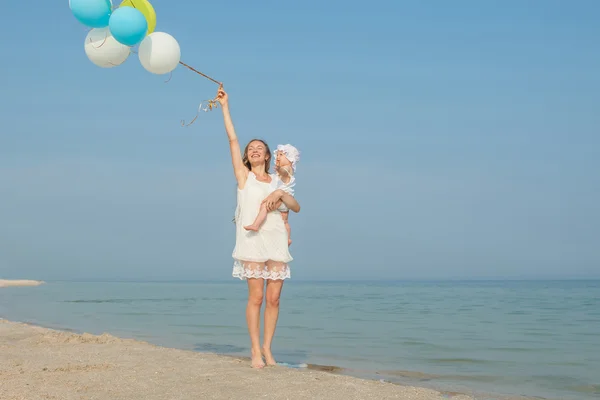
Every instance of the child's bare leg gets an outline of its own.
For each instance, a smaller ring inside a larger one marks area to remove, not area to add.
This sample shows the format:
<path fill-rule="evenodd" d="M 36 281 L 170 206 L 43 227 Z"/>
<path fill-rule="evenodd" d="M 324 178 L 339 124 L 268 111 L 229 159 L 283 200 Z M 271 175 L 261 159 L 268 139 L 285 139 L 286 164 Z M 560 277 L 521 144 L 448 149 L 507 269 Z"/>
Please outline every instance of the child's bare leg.
<path fill-rule="evenodd" d="M 267 212 L 266 204 L 262 203 L 258 214 L 253 224 L 246 226 L 244 226 L 244 229 L 251 231 L 258 231 L 260 227 L 264 222 L 267 216 L 268 210 Z"/>
<path fill-rule="evenodd" d="M 281 212 L 282 219 L 283 219 L 286 230 L 288 234 L 288 246 L 291 245 L 292 242 L 291 237 L 291 228 L 288 221 L 289 212 Z"/>

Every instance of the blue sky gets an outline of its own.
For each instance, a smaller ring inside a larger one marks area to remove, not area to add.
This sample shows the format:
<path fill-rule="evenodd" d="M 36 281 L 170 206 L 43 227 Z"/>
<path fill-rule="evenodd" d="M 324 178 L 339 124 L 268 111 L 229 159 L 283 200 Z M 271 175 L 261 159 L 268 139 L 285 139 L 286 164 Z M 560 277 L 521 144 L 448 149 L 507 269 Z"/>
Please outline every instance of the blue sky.
<path fill-rule="evenodd" d="M 230 95 L 233 118 L 242 142 L 258 136 L 272 144 L 293 143 L 303 152 L 298 171 L 297 196 L 303 207 L 301 214 L 290 216 L 293 233 L 293 277 L 299 279 L 511 278 L 600 276 L 600 51 L 600 3 L 593 1 L 398 1 L 206 2 L 154 0 L 159 30 L 172 34 L 181 44 L 183 61 L 223 81 Z M 82 47 L 87 30 L 72 17 L 66 0 L 27 7 L 14 1 L 3 7 L 6 18 L 0 28 L 2 92 L 0 99 L 0 276 L 41 279 L 230 279 L 234 238 L 235 187 L 220 111 L 204 114 L 188 129 L 179 124 L 194 117 L 199 102 L 214 95 L 216 85 L 180 67 L 169 82 L 144 70 L 134 55 L 119 68 L 101 69 L 88 62 Z"/>

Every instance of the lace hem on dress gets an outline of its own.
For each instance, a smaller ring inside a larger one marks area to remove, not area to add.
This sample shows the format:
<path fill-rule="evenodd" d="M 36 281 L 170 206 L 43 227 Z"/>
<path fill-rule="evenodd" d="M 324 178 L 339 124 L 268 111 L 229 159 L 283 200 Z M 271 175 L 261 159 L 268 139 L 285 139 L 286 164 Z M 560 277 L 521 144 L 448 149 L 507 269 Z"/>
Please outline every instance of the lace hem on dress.
<path fill-rule="evenodd" d="M 289 267 L 286 263 L 274 262 L 261 263 L 257 262 L 247 262 L 243 263 L 239 260 L 235 260 L 233 268 L 232 276 L 243 280 L 253 278 L 271 280 L 282 280 L 289 279 L 291 276 Z"/>

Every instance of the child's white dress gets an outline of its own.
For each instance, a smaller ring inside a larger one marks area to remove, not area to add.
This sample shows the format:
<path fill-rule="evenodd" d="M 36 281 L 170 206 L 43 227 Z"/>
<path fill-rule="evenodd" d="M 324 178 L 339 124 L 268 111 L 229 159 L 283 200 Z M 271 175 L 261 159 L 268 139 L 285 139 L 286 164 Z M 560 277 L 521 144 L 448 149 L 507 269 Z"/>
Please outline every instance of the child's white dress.
<path fill-rule="evenodd" d="M 253 223 L 259 211 L 262 201 L 271 193 L 281 185 L 280 180 L 276 174 L 271 174 L 271 183 L 258 182 L 254 173 L 250 171 L 244 188 L 237 191 L 237 206 L 235 218 L 236 226 L 236 243 L 232 255 L 234 259 L 233 276 L 241 279 L 254 278 L 272 279 L 273 280 L 290 278 L 290 269 L 288 265 L 293 259 L 289 252 L 288 235 L 282 218 L 278 209 L 268 213 L 265 221 L 258 232 L 246 231 L 244 227 Z"/>
<path fill-rule="evenodd" d="M 291 175 L 288 183 L 284 183 L 282 179 L 278 178 L 278 184 L 277 189 L 280 189 L 292 196 L 294 196 L 295 176 Z M 289 210 L 287 206 L 282 202 L 282 203 L 278 209 L 281 212 L 289 212 Z"/>

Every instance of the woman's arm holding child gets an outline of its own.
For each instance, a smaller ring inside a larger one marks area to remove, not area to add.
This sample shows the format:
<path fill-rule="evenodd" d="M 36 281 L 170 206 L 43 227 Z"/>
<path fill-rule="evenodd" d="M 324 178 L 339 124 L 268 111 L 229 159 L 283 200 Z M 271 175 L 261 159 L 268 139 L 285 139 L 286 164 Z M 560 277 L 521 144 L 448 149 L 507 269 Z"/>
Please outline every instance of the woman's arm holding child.
<path fill-rule="evenodd" d="M 300 213 L 300 205 L 294 197 L 282 189 L 277 189 L 268 196 L 263 201 L 266 205 L 268 212 L 272 211 L 278 208 L 278 202 L 281 201 L 292 211 L 296 213 Z"/>

